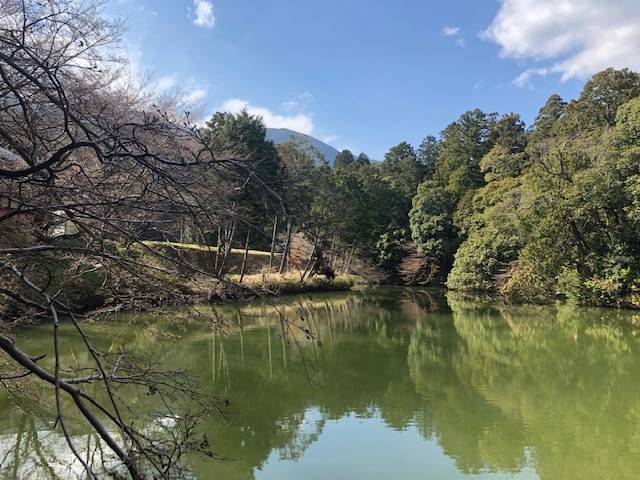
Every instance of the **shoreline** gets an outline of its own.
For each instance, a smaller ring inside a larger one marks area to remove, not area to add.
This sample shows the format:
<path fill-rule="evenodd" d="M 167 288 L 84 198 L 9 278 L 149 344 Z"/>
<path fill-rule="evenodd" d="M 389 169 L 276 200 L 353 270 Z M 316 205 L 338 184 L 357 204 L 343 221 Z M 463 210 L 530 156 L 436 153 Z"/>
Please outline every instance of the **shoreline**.
<path fill-rule="evenodd" d="M 360 285 L 368 285 L 362 276 L 342 274 L 331 280 L 321 276 L 315 276 L 301 281 L 298 273 L 290 272 L 283 274 L 259 274 L 245 275 L 241 284 L 235 275 L 229 275 L 221 280 L 204 280 L 200 278 L 192 278 L 180 284 L 179 293 L 164 298 L 160 296 L 153 299 L 134 300 L 125 304 L 113 305 L 96 292 L 87 287 L 83 289 L 86 297 L 100 298 L 102 301 L 95 301 L 90 305 L 77 305 L 71 313 L 89 317 L 98 317 L 106 314 L 153 310 L 172 306 L 206 304 L 223 304 L 233 302 L 247 302 L 260 298 L 275 298 L 292 295 L 333 292 L 348 292 Z M 9 303 L 3 306 L 5 310 L 0 310 L 7 318 L 19 318 L 20 312 L 11 310 L 13 306 Z M 39 318 L 27 323 L 31 325 L 41 323 Z"/>

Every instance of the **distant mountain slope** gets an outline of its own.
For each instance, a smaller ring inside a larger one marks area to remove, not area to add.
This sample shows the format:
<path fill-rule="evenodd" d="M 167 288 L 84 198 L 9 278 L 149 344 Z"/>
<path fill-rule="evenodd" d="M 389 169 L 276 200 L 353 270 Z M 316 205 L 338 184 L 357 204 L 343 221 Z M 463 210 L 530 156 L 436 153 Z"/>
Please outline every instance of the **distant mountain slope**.
<path fill-rule="evenodd" d="M 295 141 L 308 142 L 321 153 L 330 165 L 332 166 L 339 151 L 333 147 L 311 136 L 287 129 L 283 128 L 267 128 L 266 137 L 267 139 L 272 141 L 276 144 L 281 144 L 291 140 Z"/>

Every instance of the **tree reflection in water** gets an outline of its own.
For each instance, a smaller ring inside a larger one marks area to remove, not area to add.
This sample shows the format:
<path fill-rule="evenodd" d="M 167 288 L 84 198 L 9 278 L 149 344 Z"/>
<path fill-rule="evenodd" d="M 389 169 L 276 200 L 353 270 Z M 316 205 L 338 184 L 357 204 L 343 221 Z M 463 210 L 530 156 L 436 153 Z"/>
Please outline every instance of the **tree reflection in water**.
<path fill-rule="evenodd" d="M 384 288 L 357 294 L 331 294 L 283 299 L 275 309 L 257 304 L 218 307 L 217 314 L 225 320 L 225 329 L 183 323 L 177 311 L 162 318 L 147 315 L 125 318 L 92 327 L 95 338 L 108 335 L 109 341 L 149 352 L 161 352 L 167 363 L 192 370 L 217 393 L 222 393 L 232 400 L 227 411 L 211 418 L 203 426 L 219 459 L 192 457 L 193 472 L 199 478 L 251 479 L 266 476 L 273 467 L 295 462 L 304 471 L 307 454 L 314 445 L 324 445 L 327 427 L 352 419 L 383 422 L 388 431 L 418 432 L 426 446 L 430 441 L 455 467 L 457 478 L 481 473 L 491 478 L 517 477 L 524 472 L 545 479 L 568 478 L 636 478 L 640 467 L 640 386 L 636 376 L 640 366 L 640 315 L 628 312 L 558 306 L 507 306 L 467 297 L 424 290 Z M 61 455 L 55 442 L 45 441 L 52 428 L 41 411 L 35 412 L 15 399 L 0 402 L 1 478 L 72 478 L 59 472 Z M 32 351 L 46 351 L 45 339 L 36 328 L 27 333 Z M 355 444 L 348 453 L 355 469 L 369 457 Z M 300 326 L 284 338 L 280 329 L 283 315 Z M 390 443 L 378 461 L 392 463 L 400 455 Z M 415 478 L 400 464 L 392 466 L 401 478 Z M 319 337 L 321 348 L 306 338 L 309 331 Z M 346 453 L 337 451 L 326 463 L 337 462 Z M 147 402 L 147 398 L 131 398 L 132 402 Z M 324 478 L 312 464 L 316 478 Z"/>

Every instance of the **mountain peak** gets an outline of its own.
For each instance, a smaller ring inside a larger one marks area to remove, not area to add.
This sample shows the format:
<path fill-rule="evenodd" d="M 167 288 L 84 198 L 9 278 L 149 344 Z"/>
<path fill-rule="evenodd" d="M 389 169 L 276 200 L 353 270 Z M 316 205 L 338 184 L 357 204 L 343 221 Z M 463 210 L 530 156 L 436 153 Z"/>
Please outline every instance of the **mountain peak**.
<path fill-rule="evenodd" d="M 321 141 L 314 137 L 292 130 L 284 128 L 266 128 L 266 139 L 272 141 L 276 144 L 281 144 L 290 141 L 298 141 L 307 142 L 321 153 L 327 162 L 332 166 L 339 152 L 337 149 Z"/>

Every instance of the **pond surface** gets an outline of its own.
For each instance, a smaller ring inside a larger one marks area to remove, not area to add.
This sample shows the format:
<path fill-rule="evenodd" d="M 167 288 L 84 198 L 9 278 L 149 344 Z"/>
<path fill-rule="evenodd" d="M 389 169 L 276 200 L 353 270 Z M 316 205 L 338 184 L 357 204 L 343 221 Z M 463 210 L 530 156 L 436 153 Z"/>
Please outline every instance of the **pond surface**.
<path fill-rule="evenodd" d="M 160 354 L 166 363 L 196 372 L 203 387 L 232 401 L 225 418 L 211 417 L 203 426 L 219 459 L 192 457 L 191 463 L 196 479 L 462 479 L 637 479 L 640 475 L 640 313 L 561 306 L 503 306 L 427 290 L 386 288 L 359 293 L 303 296 L 278 300 L 278 309 L 288 319 L 314 331 L 320 345 L 308 340 L 300 331 L 286 341 L 281 334 L 277 315 L 271 306 L 255 303 L 240 307 L 218 307 L 215 313 L 228 324 L 221 332 L 202 322 L 186 323 L 177 313 L 159 321 L 151 315 L 126 317 L 87 327 L 95 341 L 108 348 L 126 347 Z M 45 412 L 37 413 L 18 397 L 0 397 L 0 478 L 56 478 L 71 478 L 72 469 L 64 471 L 63 460 L 70 458 Z M 41 326 L 22 333 L 29 354 L 50 351 L 49 327 Z M 66 355 L 83 357 L 81 345 L 65 327 Z"/>

